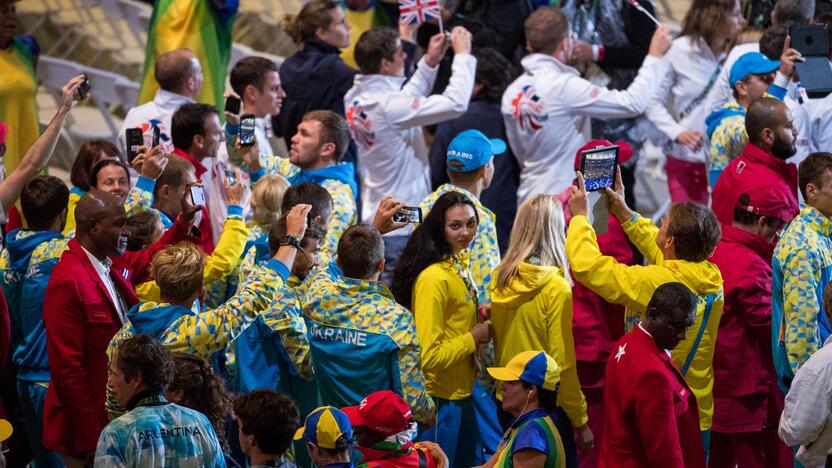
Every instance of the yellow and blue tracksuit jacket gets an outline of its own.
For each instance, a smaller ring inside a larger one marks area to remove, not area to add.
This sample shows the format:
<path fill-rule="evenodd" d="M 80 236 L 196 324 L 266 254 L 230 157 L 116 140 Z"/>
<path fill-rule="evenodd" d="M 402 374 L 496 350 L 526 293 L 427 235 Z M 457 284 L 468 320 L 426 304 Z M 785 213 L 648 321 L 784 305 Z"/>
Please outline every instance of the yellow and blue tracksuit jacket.
<path fill-rule="evenodd" d="M 421 349 L 411 313 L 397 303 L 385 285 L 378 281 L 367 281 L 346 277 L 333 261 L 311 278 L 308 291 L 302 305 L 303 313 L 306 320 L 314 367 L 322 404 L 339 407 L 357 405 L 367 394 L 380 390 L 389 389 L 401 395 L 413 411 L 413 418 L 420 422 L 433 421 L 435 406 L 426 389 L 421 366 Z"/>
<path fill-rule="evenodd" d="M 125 209 L 128 215 L 134 214 L 144 210 L 151 209 L 153 198 L 153 192 L 155 185 L 155 180 L 144 177 L 140 175 L 136 181 L 136 184 L 131 188 L 125 201 Z M 80 199 L 86 192 L 78 187 L 71 187 L 67 208 L 67 218 L 63 233 L 67 237 L 71 237 L 75 230 L 76 224 L 74 211 L 77 204 Z"/>
<path fill-rule="evenodd" d="M 357 206 L 356 199 L 359 193 L 355 178 L 355 169 L 353 163 L 345 162 L 314 170 L 302 170 L 290 163 L 289 159 L 276 156 L 260 156 L 261 171 L 250 174 L 253 184 L 264 174 L 276 174 L 285 177 L 293 186 L 305 182 L 314 182 L 326 189 L 332 198 L 333 206 L 332 217 L 329 223 L 325 241 L 319 252 L 320 263 L 325 264 L 333 260 L 337 253 L 337 247 L 341 234 L 350 226 L 357 223 Z"/>
<path fill-rule="evenodd" d="M 708 171 L 711 187 L 714 186 L 718 177 L 731 161 L 742 154 L 748 141 L 748 137 L 745 127 L 745 109 L 733 100 L 720 109 L 710 114 L 706 120 L 709 140 L 709 144 L 707 156 L 708 160 Z"/>
<path fill-rule="evenodd" d="M 807 205 L 792 221 L 775 248 L 772 263 L 773 274 L 772 295 L 772 348 L 779 383 L 782 389 L 787 392 L 795 372 L 816 351 L 821 348 L 830 334 L 830 324 L 826 317 L 822 297 L 824 288 L 832 279 L 832 221 L 815 208 Z"/>
<path fill-rule="evenodd" d="M 97 444 L 94 463 L 96 467 L 108 468 L 113 467 L 165 466 L 174 467 L 196 466 L 205 467 L 227 467 L 221 446 L 212 425 L 205 415 L 195 410 L 167 402 L 162 394 L 146 396 L 140 399 L 132 410 L 109 423 L 103 430 Z"/>
<path fill-rule="evenodd" d="M 679 282 L 686 285 L 697 297 L 696 318 L 686 337 L 671 353 L 672 360 L 681 371 L 697 400 L 700 419 L 700 430 L 705 431 L 711 429 L 713 410 L 713 397 L 712 392 L 714 375 L 712 365 L 717 332 L 723 309 L 723 282 L 719 269 L 712 263 L 705 261 L 695 263 L 683 260 L 665 260 L 655 241 L 659 230 L 649 219 L 637 216 L 621 225 L 628 237 L 644 256 L 648 264 L 629 266 L 618 262 L 612 257 L 602 255 L 598 246 L 595 233 L 586 216 L 573 216 L 568 229 L 566 251 L 576 279 L 607 301 L 625 305 L 625 326 L 628 331 L 633 329 L 641 319 L 656 288 L 668 282 Z"/>
<path fill-rule="evenodd" d="M 473 202 L 477 210 L 479 221 L 476 233 L 469 249 L 470 253 L 470 271 L 478 288 L 479 302 L 483 304 L 488 303 L 490 295 L 489 288 L 494 270 L 498 267 L 501 260 L 496 228 L 496 217 L 490 210 L 480 203 L 479 199 L 466 190 L 449 183 L 441 186 L 421 201 L 420 206 L 424 217 L 428 214 L 440 196 L 450 191 L 455 191 L 463 194 Z"/>
<path fill-rule="evenodd" d="M 300 299 L 295 288 L 289 286 L 299 281 L 293 275 L 265 311 L 254 319 L 229 345 L 225 354 L 231 389 L 235 392 L 248 392 L 261 388 L 267 388 L 290 395 L 296 403 L 304 416 L 319 406 L 306 324 L 303 318 Z"/>
<path fill-rule="evenodd" d="M 207 256 L 203 273 L 203 287 L 210 290 L 210 285 L 230 275 L 239 262 L 248 234 L 247 226 L 243 220 L 243 211 L 241 206 L 229 205 L 227 216 L 221 236 L 212 254 Z M 149 281 L 137 286 L 136 292 L 141 301 L 160 301 L 159 287 L 155 281 Z M 159 212 L 166 230 L 174 224 L 164 213 Z M 226 301 L 222 300 L 220 304 Z"/>
<path fill-rule="evenodd" d="M 18 379 L 31 382 L 45 383 L 50 380 L 42 312 L 44 294 L 53 268 L 66 248 L 67 240 L 59 232 L 49 231 L 33 231 L 25 229 L 16 229 L 6 234 L 6 247 L 0 254 L 0 281 L 9 309 L 12 328 L 10 351 L 14 362 L 18 367 Z"/>

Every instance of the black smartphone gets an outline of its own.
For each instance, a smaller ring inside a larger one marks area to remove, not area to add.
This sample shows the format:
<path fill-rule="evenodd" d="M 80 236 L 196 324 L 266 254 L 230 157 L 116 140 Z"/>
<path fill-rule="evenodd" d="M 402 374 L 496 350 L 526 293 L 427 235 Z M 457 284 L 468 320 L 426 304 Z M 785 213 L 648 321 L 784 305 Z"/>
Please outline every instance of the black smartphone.
<path fill-rule="evenodd" d="M 240 122 L 240 146 L 245 147 L 254 145 L 255 141 L 255 116 L 251 114 L 241 115 Z"/>
<path fill-rule="evenodd" d="M 206 204 L 204 191 L 202 187 L 197 185 L 189 187 L 191 202 L 194 206 L 205 206 Z"/>
<path fill-rule="evenodd" d="M 791 47 L 801 53 L 803 60 L 795 63 L 795 68 L 799 77 L 800 84 L 810 98 L 821 99 L 832 93 L 832 69 L 829 64 L 829 55 L 830 47 L 826 24 L 811 24 L 809 25 L 792 25 L 788 28 L 791 39 Z"/>
<path fill-rule="evenodd" d="M 160 142 L 160 127 L 157 125 L 153 127 L 152 140 L 151 148 L 154 147 L 158 146 Z"/>
<path fill-rule="evenodd" d="M 397 210 L 392 217 L 392 221 L 398 223 L 422 223 L 422 212 L 421 208 L 417 207 L 409 207 L 405 206 Z"/>
<path fill-rule="evenodd" d="M 234 186 L 236 183 L 236 175 L 235 171 L 231 170 L 225 170 L 225 175 L 229 186 Z"/>
<path fill-rule="evenodd" d="M 233 114 L 238 115 L 241 107 L 241 103 L 240 99 L 234 96 L 227 96 L 225 103 L 225 111 Z"/>
<path fill-rule="evenodd" d="M 87 75 L 84 72 L 83 77 L 83 82 L 79 85 L 77 89 L 79 100 L 85 99 L 88 95 L 91 88 L 91 84 Z"/>
<path fill-rule="evenodd" d="M 144 146 L 143 134 L 141 128 L 129 128 L 125 130 L 125 140 L 128 160 L 128 164 L 131 164 L 137 155 L 139 147 Z"/>

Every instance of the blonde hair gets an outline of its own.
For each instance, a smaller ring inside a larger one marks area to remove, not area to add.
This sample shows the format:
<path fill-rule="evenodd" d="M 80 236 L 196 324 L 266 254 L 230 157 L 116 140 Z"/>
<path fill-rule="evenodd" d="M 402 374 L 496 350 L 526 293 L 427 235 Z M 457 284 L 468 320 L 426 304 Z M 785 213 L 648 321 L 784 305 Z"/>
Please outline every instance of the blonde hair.
<path fill-rule="evenodd" d="M 161 298 L 176 302 L 186 300 L 192 295 L 200 291 L 203 284 L 203 274 L 205 262 L 205 255 L 196 245 L 190 242 L 184 241 L 175 245 L 167 247 L 156 254 L 153 259 L 151 266 L 151 272 L 160 290 Z"/>
<path fill-rule="evenodd" d="M 254 221 L 260 226 L 271 230 L 281 216 L 281 206 L 284 194 L 291 184 L 284 178 L 278 175 L 270 174 L 263 177 L 257 182 L 252 191 L 252 196 L 250 204 L 252 209 Z"/>
<path fill-rule="evenodd" d="M 519 207 L 511 234 L 509 247 L 500 266 L 496 282 L 496 288 L 502 288 L 507 287 L 518 272 L 520 264 L 532 256 L 538 257 L 542 266 L 557 266 L 564 270 L 564 277 L 569 284 L 573 285 L 569 270 L 569 266 L 565 251 L 566 228 L 563 210 L 560 202 L 549 195 L 539 194 L 527 200 Z"/>

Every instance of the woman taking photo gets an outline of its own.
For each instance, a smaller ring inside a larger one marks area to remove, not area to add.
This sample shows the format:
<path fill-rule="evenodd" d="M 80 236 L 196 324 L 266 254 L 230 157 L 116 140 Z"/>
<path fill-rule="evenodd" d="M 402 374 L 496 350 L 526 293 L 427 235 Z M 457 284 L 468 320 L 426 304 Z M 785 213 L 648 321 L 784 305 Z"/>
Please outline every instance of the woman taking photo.
<path fill-rule="evenodd" d="M 565 250 L 566 225 L 561 202 L 549 195 L 539 194 L 527 200 L 519 207 L 508 250 L 500 266 L 494 275 L 496 279 L 492 287 L 491 317 L 497 366 L 505 366 L 515 356 L 524 351 L 544 351 L 557 362 L 562 382 L 561 391 L 558 396 L 559 414 L 557 421 L 570 460 L 575 458 L 573 430 L 582 451 L 590 450 L 593 443 L 593 436 L 587 424 L 586 402 L 578 381 L 572 326 L 572 282 Z M 510 414 L 503 412 L 499 417 L 505 430 L 512 418 Z"/>
<path fill-rule="evenodd" d="M 692 202 L 708 204 L 708 183 L 706 162 L 705 121 L 705 99 L 719 76 L 726 56 L 743 24 L 739 0 L 694 0 L 684 20 L 681 36 L 675 40 L 664 58 L 670 69 L 654 99 L 648 107 L 645 113 L 663 135 L 659 138 L 666 142 L 664 149 L 667 158 L 665 168 L 672 202 Z"/>
<path fill-rule="evenodd" d="M 417 336 L 422 346 L 421 361 L 428 392 L 436 400 L 437 418 L 434 426 L 420 434 L 421 440 L 436 441 L 446 452 L 452 466 L 477 466 L 485 462 L 484 452 L 493 453 L 497 443 L 487 443 L 481 429 L 489 425 L 479 420 L 472 400 L 477 371 L 475 360 L 478 345 L 486 344 L 491 337 L 488 323 L 478 322 L 477 290 L 468 267 L 467 249 L 475 235 L 478 219 L 474 204 L 463 194 L 449 191 L 439 198 L 422 224 L 415 229 L 403 251 L 393 277 L 392 290 L 397 301 L 414 312 Z"/>

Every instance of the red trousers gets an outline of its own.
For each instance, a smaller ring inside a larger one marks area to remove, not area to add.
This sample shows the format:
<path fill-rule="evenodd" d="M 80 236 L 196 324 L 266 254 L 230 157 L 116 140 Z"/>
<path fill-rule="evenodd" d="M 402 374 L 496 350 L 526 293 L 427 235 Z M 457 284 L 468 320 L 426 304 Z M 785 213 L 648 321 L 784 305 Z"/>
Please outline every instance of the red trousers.
<path fill-rule="evenodd" d="M 776 392 L 768 400 L 768 411 L 766 427 L 757 432 L 729 433 L 723 433 L 712 431 L 709 458 L 709 468 L 770 468 L 789 467 L 793 466 L 793 452 L 779 438 L 777 433 L 780 415 L 783 407 L 783 395 Z"/>
<path fill-rule="evenodd" d="M 594 436 L 594 447 L 588 452 L 579 452 L 579 468 L 593 468 L 597 466 L 604 426 L 604 411 L 603 398 L 605 362 L 577 361 L 577 369 L 579 381 L 587 403 L 588 425 Z"/>
<path fill-rule="evenodd" d="M 673 203 L 692 202 L 707 206 L 709 197 L 708 190 L 709 186 L 707 174 L 707 167 L 705 163 L 694 163 L 675 158 L 673 156 L 667 155 L 665 166 L 668 182 L 668 187 L 671 200 Z"/>

